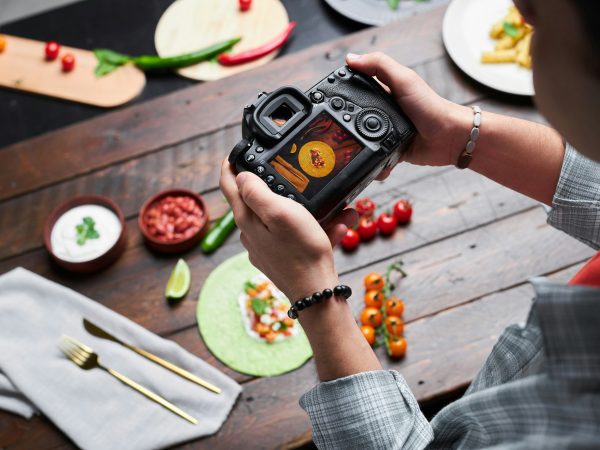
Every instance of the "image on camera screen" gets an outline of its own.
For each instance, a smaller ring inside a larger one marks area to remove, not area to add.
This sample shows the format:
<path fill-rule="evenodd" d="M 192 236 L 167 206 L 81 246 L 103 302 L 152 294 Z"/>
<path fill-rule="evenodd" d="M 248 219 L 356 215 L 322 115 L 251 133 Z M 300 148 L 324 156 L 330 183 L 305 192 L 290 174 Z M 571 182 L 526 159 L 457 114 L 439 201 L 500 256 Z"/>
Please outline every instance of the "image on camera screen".
<path fill-rule="evenodd" d="M 345 130 L 326 112 L 322 112 L 317 116 L 289 142 L 277 154 L 270 162 L 271 166 L 309 200 L 322 189 L 363 150 L 364 146 Z"/>

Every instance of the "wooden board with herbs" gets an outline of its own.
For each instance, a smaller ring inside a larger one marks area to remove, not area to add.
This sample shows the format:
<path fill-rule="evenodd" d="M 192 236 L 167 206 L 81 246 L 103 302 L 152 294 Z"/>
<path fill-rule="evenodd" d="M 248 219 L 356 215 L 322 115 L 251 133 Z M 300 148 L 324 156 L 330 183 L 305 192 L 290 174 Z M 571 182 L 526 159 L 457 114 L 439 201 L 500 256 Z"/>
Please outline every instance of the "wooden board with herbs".
<path fill-rule="evenodd" d="M 203 194 L 211 218 L 217 218 L 228 209 L 218 188 L 218 167 L 240 136 L 241 106 L 259 90 L 269 90 L 288 83 L 305 89 L 329 71 L 341 65 L 346 52 L 384 51 L 418 71 L 441 95 L 462 104 L 478 103 L 484 109 L 541 121 L 531 103 L 500 98 L 465 79 L 450 62 L 443 49 L 440 36 L 443 7 L 386 27 L 370 29 L 290 55 L 248 72 L 193 87 L 48 134 L 0 149 L 0 274 L 20 265 L 72 288 L 188 349 L 242 383 L 244 391 L 219 433 L 183 446 L 196 449 L 265 448 L 294 448 L 310 442 L 310 422 L 298 404 L 299 396 L 317 382 L 313 361 L 292 372 L 273 378 L 258 378 L 236 372 L 217 361 L 206 348 L 196 329 L 196 300 L 204 281 L 216 266 L 243 250 L 236 231 L 218 250 L 207 256 L 197 248 L 183 255 L 192 273 L 191 290 L 183 301 L 168 303 L 164 298 L 164 286 L 179 256 L 157 257 L 144 246 L 136 224 L 139 207 L 149 195 L 168 187 L 184 187 Z M 400 281 L 394 294 L 404 300 L 404 334 L 409 344 L 405 359 L 389 359 L 383 347 L 376 350 L 384 366 L 401 371 L 424 407 L 460 394 L 473 378 L 504 326 L 525 319 L 533 293 L 526 280 L 533 275 L 548 275 L 564 281 L 593 253 L 588 248 L 547 225 L 545 213 L 537 203 L 466 170 L 400 165 L 385 182 L 372 184 L 366 193 L 380 205 L 391 206 L 398 197 L 409 198 L 415 207 L 411 223 L 387 238 L 378 238 L 347 254 L 336 248 L 335 255 L 342 282 L 351 286 L 356 294 L 349 300 L 357 317 L 363 307 L 363 278 L 370 272 L 384 273 L 388 266 L 401 258 L 408 277 Z M 52 266 L 41 244 L 43 222 L 54 207 L 68 198 L 85 192 L 109 196 L 119 204 L 127 220 L 127 248 L 121 258 L 105 271 L 84 277 L 71 275 Z M 43 416 L 29 421 L 0 412 L 0 448 L 17 449 L 74 448 L 70 440 Z"/>

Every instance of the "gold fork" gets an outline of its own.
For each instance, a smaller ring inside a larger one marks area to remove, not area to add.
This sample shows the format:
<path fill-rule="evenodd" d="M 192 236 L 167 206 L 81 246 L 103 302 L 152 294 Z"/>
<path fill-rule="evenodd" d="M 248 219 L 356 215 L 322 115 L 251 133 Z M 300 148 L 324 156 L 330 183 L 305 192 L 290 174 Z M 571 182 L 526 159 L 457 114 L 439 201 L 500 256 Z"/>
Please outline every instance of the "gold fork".
<path fill-rule="evenodd" d="M 194 424 L 198 423 L 197 419 L 191 416 L 173 404 L 144 387 L 116 371 L 100 364 L 99 356 L 90 348 L 71 337 L 63 335 L 59 343 L 59 347 L 64 354 L 72 361 L 82 369 L 87 370 L 99 368 L 109 373 L 120 381 L 136 390 L 148 398 L 152 400 L 174 413 Z"/>

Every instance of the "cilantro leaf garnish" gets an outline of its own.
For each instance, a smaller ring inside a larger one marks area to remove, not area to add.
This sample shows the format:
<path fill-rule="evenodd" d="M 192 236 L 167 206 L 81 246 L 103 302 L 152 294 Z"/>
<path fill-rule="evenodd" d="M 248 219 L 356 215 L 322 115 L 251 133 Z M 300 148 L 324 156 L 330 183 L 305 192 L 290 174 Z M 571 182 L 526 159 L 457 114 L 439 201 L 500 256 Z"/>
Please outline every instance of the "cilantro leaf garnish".
<path fill-rule="evenodd" d="M 265 313 L 267 311 L 266 310 L 269 306 L 268 302 L 258 298 L 253 298 L 251 302 L 251 306 L 253 311 L 259 316 Z"/>
<path fill-rule="evenodd" d="M 95 228 L 95 221 L 90 217 L 83 217 L 83 223 L 76 225 L 77 241 L 76 239 L 77 244 L 81 246 L 85 244 L 88 239 L 96 239 L 101 237 Z"/>
<path fill-rule="evenodd" d="M 513 38 L 517 38 L 519 33 L 519 31 L 517 27 L 513 24 L 509 22 L 505 21 L 503 24 L 503 28 L 505 33 L 509 36 Z"/>

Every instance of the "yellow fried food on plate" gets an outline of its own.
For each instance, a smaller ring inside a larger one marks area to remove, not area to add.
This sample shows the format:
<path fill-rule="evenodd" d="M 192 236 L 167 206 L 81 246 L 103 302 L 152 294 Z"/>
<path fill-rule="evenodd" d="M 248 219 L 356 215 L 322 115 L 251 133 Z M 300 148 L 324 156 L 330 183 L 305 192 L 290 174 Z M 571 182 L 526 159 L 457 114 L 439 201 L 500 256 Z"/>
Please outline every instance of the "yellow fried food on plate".
<path fill-rule="evenodd" d="M 513 4 L 503 19 L 493 25 L 490 31 L 490 37 L 495 40 L 494 51 L 482 51 L 481 62 L 486 64 L 495 63 L 516 63 L 522 67 L 531 69 L 531 57 L 530 52 L 533 29 L 531 25 L 527 24 L 517 8 Z"/>
<path fill-rule="evenodd" d="M 336 159 L 335 153 L 329 145 L 321 141 L 310 141 L 303 145 L 298 154 L 298 159 L 300 166 L 305 173 L 310 176 L 316 178 L 321 178 L 330 174 L 334 168 Z"/>

